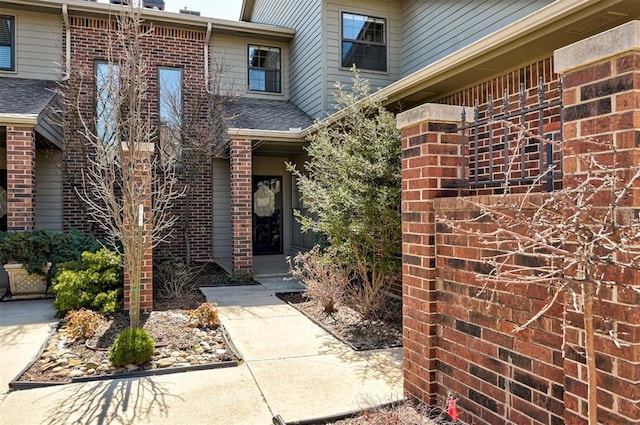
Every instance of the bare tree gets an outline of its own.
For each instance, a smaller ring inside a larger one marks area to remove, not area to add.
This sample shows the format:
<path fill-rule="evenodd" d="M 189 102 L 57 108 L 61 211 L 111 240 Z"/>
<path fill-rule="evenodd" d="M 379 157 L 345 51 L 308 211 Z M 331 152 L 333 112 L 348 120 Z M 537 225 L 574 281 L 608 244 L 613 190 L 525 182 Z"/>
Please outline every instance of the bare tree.
<path fill-rule="evenodd" d="M 198 200 L 196 183 L 201 179 L 204 171 L 212 165 L 211 161 L 216 158 L 228 157 L 228 121 L 235 116 L 232 108 L 238 97 L 233 88 L 233 84 L 225 77 L 228 70 L 223 61 L 214 61 L 212 74 L 208 77 L 208 87 L 203 87 L 195 93 L 190 93 L 191 97 L 188 110 L 184 108 L 181 88 L 166 82 L 160 81 L 163 100 L 160 102 L 161 115 L 160 144 L 163 152 L 163 162 L 166 164 L 174 161 L 179 178 L 185 189 L 184 207 L 178 222 L 179 227 L 185 242 L 185 263 L 191 263 L 192 257 L 191 227 L 193 218 L 194 202 Z"/>
<path fill-rule="evenodd" d="M 176 218 L 171 212 L 172 203 L 183 194 L 175 188 L 174 168 L 163 163 L 147 149 L 155 144 L 157 125 L 152 113 L 152 98 L 150 91 L 150 81 L 153 70 L 143 48 L 144 39 L 153 35 L 153 28 L 144 29 L 140 8 L 129 4 L 112 21 L 112 30 L 108 31 L 107 62 L 96 64 L 95 75 L 90 77 L 77 74 L 61 86 L 61 96 L 72 128 L 87 147 L 85 154 L 86 167 L 82 169 L 82 184 L 75 187 L 78 195 L 84 202 L 91 219 L 103 229 L 117 248 L 121 244 L 124 256 L 124 267 L 130 281 L 130 327 L 139 327 L 141 273 L 142 261 L 146 250 L 169 238 Z M 85 85 L 89 80 L 95 87 L 95 113 L 87 108 L 81 94 L 87 92 Z"/>
<path fill-rule="evenodd" d="M 497 254 L 485 260 L 492 266 L 489 275 L 478 274 L 477 278 L 489 289 L 494 285 L 543 285 L 547 287 L 549 297 L 545 305 L 524 323 L 517 325 L 513 331 L 521 331 L 543 316 L 565 295 L 571 300 L 570 307 L 584 316 L 585 347 L 573 347 L 584 351 L 587 369 L 589 425 L 597 425 L 597 376 L 594 344 L 595 336 L 593 306 L 599 292 L 603 287 L 618 287 L 628 291 L 638 291 L 633 286 L 615 278 L 626 272 L 640 271 L 640 219 L 630 207 L 631 191 L 637 187 L 640 179 L 640 166 L 621 167 L 623 153 L 618 153 L 614 145 L 591 140 L 572 143 L 578 145 L 581 151 L 575 152 L 578 163 L 578 172 L 565 181 L 565 188 L 546 194 L 536 192 L 548 174 L 553 173 L 551 168 L 523 193 L 514 195 L 508 183 L 504 187 L 504 195 L 495 197 L 496 203 L 487 204 L 478 200 L 487 198 L 459 198 L 481 213 L 476 218 L 467 220 L 454 219 L 440 216 L 437 220 L 460 232 L 478 238 L 480 243 L 495 250 Z M 513 150 L 517 152 L 523 148 L 525 138 L 534 138 L 545 143 L 554 143 L 519 128 L 520 135 Z M 613 328 L 606 332 L 618 346 L 622 346 Z M 505 172 L 510 176 L 514 168 L 512 163 Z M 563 145 L 565 155 L 572 153 L 570 148 Z M 492 223 L 492 230 L 487 230 L 486 222 Z M 566 333 L 563 339 L 566 345 Z"/>

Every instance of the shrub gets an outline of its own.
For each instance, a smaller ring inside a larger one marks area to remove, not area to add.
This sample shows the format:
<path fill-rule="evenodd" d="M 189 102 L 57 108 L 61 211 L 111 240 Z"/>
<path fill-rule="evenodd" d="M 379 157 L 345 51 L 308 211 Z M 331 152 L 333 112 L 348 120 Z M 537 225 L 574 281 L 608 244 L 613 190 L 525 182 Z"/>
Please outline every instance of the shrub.
<path fill-rule="evenodd" d="M 213 329 L 217 328 L 220 324 L 217 307 L 216 303 L 206 302 L 201 304 L 196 310 L 189 310 L 190 326 L 201 328 L 206 328 Z"/>
<path fill-rule="evenodd" d="M 292 272 L 292 276 L 300 280 L 306 288 L 305 295 L 310 298 L 320 303 L 325 313 L 333 313 L 336 309 L 337 305 L 343 302 L 345 298 L 346 290 L 350 280 L 350 273 L 349 269 L 339 262 L 338 258 L 332 248 L 329 248 L 323 253 L 320 247 L 316 246 L 312 250 L 296 255 L 293 259 L 289 258 L 289 265 Z"/>
<path fill-rule="evenodd" d="M 197 291 L 194 282 L 201 269 L 192 268 L 181 261 L 176 259 L 169 259 L 154 265 L 154 290 L 161 299 L 180 300 L 190 301 L 197 296 Z"/>
<path fill-rule="evenodd" d="M 43 273 L 44 266 L 49 262 L 53 264 L 71 261 L 79 259 L 83 251 L 90 251 L 95 252 L 100 246 L 95 239 L 74 229 L 70 233 L 57 232 L 49 232 L 42 230 L 0 234 L 0 264 L 6 264 L 12 262 L 17 262 L 23 264 L 29 273 Z"/>
<path fill-rule="evenodd" d="M 95 253 L 84 252 L 80 260 L 60 264 L 58 273 L 53 280 L 52 291 L 56 296 L 53 306 L 61 316 L 72 310 L 86 308 L 103 313 L 116 311 L 123 292 L 122 284 L 123 272 L 121 264 L 121 256 L 104 248 Z"/>
<path fill-rule="evenodd" d="M 92 337 L 100 326 L 104 321 L 100 315 L 90 310 L 82 308 L 82 309 L 70 311 L 65 317 L 67 335 L 71 337 L 74 340 L 79 339 L 86 339 Z"/>
<path fill-rule="evenodd" d="M 116 340 L 109 350 L 109 359 L 114 366 L 123 366 L 129 364 L 142 364 L 150 361 L 153 355 L 155 348 L 154 342 L 150 335 L 143 328 L 127 328 L 119 334 Z"/>

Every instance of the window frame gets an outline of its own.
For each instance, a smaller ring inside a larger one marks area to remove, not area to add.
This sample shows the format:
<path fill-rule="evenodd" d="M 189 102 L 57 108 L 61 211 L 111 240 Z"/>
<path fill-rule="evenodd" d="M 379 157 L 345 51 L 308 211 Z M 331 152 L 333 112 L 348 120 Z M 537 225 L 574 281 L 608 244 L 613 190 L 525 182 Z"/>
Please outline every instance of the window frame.
<path fill-rule="evenodd" d="M 350 70 L 354 63 L 345 66 L 344 59 L 344 55 L 343 46 L 345 42 L 367 46 L 381 47 L 384 49 L 385 59 L 384 70 L 377 69 L 373 69 L 359 66 L 355 64 L 358 70 L 374 73 L 389 74 L 389 31 L 388 18 L 342 10 L 339 15 L 340 37 L 339 45 L 340 59 L 340 68 L 344 70 Z M 384 42 L 379 42 L 369 41 L 349 38 L 345 37 L 344 22 L 345 15 L 349 15 L 363 17 L 366 19 L 370 18 L 376 20 L 382 21 L 384 28 L 383 26 Z"/>
<path fill-rule="evenodd" d="M 101 131 L 99 127 L 99 123 L 102 122 L 99 115 L 103 115 L 104 111 L 99 114 L 99 108 L 102 102 L 106 104 L 107 99 L 101 100 L 100 92 L 98 85 L 98 71 L 100 66 L 105 65 L 107 68 L 112 67 L 116 70 L 116 76 L 118 83 L 118 89 L 120 88 L 119 73 L 120 63 L 113 63 L 105 59 L 94 59 L 94 117 L 96 138 L 102 139 L 103 144 L 108 145 L 116 144 L 120 142 L 119 137 L 115 134 L 118 130 L 118 118 L 117 114 L 120 114 L 115 103 L 119 102 L 117 97 L 109 109 L 113 109 L 116 116 L 113 117 L 113 123 L 112 123 L 114 134 L 109 135 L 109 139 L 105 139 L 106 133 L 106 129 L 104 130 L 105 134 L 101 135 Z"/>
<path fill-rule="evenodd" d="M 10 39 L 9 44 L 0 44 L 0 46 L 8 46 L 10 50 L 10 60 L 11 66 L 7 68 L 3 67 L 0 67 L 0 72 L 16 72 L 17 70 L 16 60 L 17 32 L 16 25 L 17 17 L 14 15 L 0 14 L 0 19 L 7 19 L 10 23 Z"/>
<path fill-rule="evenodd" d="M 283 93 L 283 48 L 276 46 L 272 46 L 261 44 L 253 44 L 249 43 L 247 46 L 247 91 L 251 93 L 271 94 L 280 95 Z M 272 71 L 277 71 L 279 76 L 278 83 L 278 91 L 265 90 L 255 89 L 251 89 L 251 70 Z M 277 50 L 279 55 L 279 68 L 275 68 L 255 67 L 250 65 L 251 58 L 250 53 L 251 48 L 274 50 Z"/>
<path fill-rule="evenodd" d="M 179 71 L 180 75 L 180 81 L 179 85 L 180 95 L 180 114 L 178 126 L 180 130 L 183 124 L 184 112 L 184 68 L 180 67 L 162 65 L 157 67 L 157 102 L 158 112 L 157 116 L 158 124 L 158 144 L 161 154 L 165 153 L 161 129 L 162 129 L 162 107 L 163 103 L 162 94 L 162 80 L 161 75 L 163 70 L 174 71 Z M 174 142 L 175 154 L 174 163 L 177 164 L 181 163 L 182 159 L 183 149 L 182 141 L 180 140 L 180 135 L 178 135 L 178 140 Z M 167 160 L 165 158 L 161 158 L 163 162 Z"/>

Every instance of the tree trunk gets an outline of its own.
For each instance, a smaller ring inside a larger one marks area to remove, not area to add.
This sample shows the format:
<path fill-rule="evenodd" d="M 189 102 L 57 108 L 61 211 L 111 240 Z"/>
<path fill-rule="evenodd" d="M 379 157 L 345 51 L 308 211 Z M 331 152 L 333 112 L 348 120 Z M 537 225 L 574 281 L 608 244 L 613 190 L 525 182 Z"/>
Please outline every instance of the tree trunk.
<path fill-rule="evenodd" d="M 584 290 L 584 314 L 585 336 L 585 347 L 587 374 L 588 396 L 588 425 L 597 425 L 597 374 L 595 354 L 594 341 L 595 337 L 594 333 L 593 316 L 593 301 L 595 290 L 595 286 L 593 282 L 587 280 L 582 282 Z"/>

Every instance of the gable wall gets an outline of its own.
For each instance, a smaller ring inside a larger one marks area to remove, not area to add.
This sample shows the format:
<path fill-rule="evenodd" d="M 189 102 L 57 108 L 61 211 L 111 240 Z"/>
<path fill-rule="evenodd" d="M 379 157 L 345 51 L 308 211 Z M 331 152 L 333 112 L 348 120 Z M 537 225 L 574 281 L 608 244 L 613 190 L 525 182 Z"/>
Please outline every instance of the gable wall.
<path fill-rule="evenodd" d="M 306 113 L 315 118 L 323 116 L 323 88 L 322 81 L 323 69 L 323 55 L 322 22 L 321 15 L 322 1 L 316 0 L 256 0 L 251 21 L 253 22 L 281 26 L 295 29 L 297 33 L 290 45 L 289 55 L 289 65 L 290 69 L 289 78 L 289 99 Z"/>
<path fill-rule="evenodd" d="M 462 48 L 551 3 L 553 0 L 526 0 L 522 1 L 492 0 L 482 2 L 467 0 L 440 0 L 431 2 L 402 1 L 402 78 Z"/>

